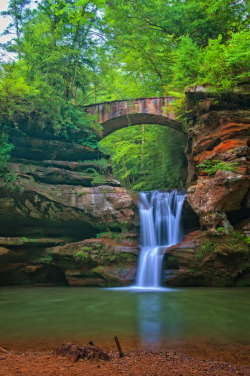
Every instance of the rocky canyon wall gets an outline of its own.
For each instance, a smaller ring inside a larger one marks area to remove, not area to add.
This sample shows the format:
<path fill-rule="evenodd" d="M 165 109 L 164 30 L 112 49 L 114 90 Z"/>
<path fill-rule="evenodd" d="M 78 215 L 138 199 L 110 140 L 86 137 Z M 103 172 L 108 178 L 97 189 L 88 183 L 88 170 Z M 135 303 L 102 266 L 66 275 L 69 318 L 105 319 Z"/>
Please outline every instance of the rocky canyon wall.
<path fill-rule="evenodd" d="M 189 104 L 193 109 L 193 114 L 195 117 L 195 125 L 189 130 L 189 136 L 191 143 L 190 151 L 188 157 L 192 166 L 189 178 L 188 201 L 194 210 L 199 215 L 202 228 L 211 230 L 212 231 L 221 226 L 225 228 L 229 228 L 249 215 L 250 202 L 249 189 L 250 185 L 248 172 L 249 164 L 250 129 L 250 113 L 249 108 L 250 98 L 250 94 L 239 94 L 233 93 L 222 96 L 213 96 L 210 94 L 199 92 L 197 93 L 187 93 Z M 224 170 L 223 167 L 212 174 L 207 174 L 202 167 L 198 168 L 198 165 L 205 161 L 212 166 L 221 161 L 225 163 L 224 169 L 231 165 L 231 171 Z"/>
<path fill-rule="evenodd" d="M 180 286 L 241 286 L 250 285 L 250 252 L 249 247 L 250 225 L 250 202 L 249 157 L 250 135 L 250 113 L 249 109 L 250 97 L 250 87 L 244 86 L 231 93 L 217 95 L 197 90 L 187 92 L 188 107 L 190 111 L 190 121 L 192 125 L 189 131 L 189 148 L 187 157 L 189 161 L 189 177 L 187 201 L 199 217 L 202 231 L 196 231 L 185 236 L 182 242 L 168 249 L 165 255 L 164 266 L 164 280 L 167 285 Z M 205 167 L 196 167 L 201 164 L 213 167 L 222 162 L 220 169 L 209 174 L 204 171 Z"/>
<path fill-rule="evenodd" d="M 12 178 L 9 184 L 4 178 L 0 179 L 0 285 L 17 284 L 62 284 L 96 286 L 103 286 L 120 281 L 129 282 L 135 272 L 137 258 L 132 239 L 128 232 L 135 229 L 135 205 L 130 195 L 111 174 L 113 168 L 106 162 L 107 157 L 97 149 L 69 142 L 18 135 L 12 138 L 14 148 L 8 166 Z M 113 239 L 106 244 L 99 241 L 86 244 L 79 241 L 107 232 L 122 241 L 119 248 Z M 62 246 L 60 254 L 53 247 Z M 120 266 L 119 272 L 116 268 L 118 258 Z M 71 244 L 75 246 L 63 248 L 65 244 Z"/>

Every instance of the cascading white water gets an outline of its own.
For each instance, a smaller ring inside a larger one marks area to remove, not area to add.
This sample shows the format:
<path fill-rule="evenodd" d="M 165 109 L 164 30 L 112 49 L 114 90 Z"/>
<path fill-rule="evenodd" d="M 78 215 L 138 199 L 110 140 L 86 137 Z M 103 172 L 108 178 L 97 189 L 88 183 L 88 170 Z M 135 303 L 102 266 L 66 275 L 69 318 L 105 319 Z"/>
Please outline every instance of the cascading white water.
<path fill-rule="evenodd" d="M 139 204 L 141 236 L 141 250 L 139 260 L 136 284 L 137 287 L 151 287 L 155 288 L 160 286 L 161 270 L 164 250 L 169 247 L 181 241 L 182 237 L 180 226 L 180 221 L 182 208 L 186 195 L 177 191 L 167 192 L 154 191 L 152 192 L 141 192 Z"/>

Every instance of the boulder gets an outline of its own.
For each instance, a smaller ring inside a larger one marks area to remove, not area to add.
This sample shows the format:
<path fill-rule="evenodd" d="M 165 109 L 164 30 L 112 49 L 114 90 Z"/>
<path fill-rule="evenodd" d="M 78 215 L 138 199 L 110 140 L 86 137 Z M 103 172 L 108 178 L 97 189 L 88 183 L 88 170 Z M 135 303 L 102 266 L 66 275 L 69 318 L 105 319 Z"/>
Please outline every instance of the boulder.
<path fill-rule="evenodd" d="M 240 210 L 248 193 L 249 187 L 249 176 L 239 174 L 229 171 L 218 171 L 214 177 L 200 177 L 199 180 L 188 189 L 188 194 L 187 199 L 194 211 L 198 214 L 202 226 L 213 231 L 218 227 L 233 228 L 227 218 L 226 213 L 234 211 Z"/>

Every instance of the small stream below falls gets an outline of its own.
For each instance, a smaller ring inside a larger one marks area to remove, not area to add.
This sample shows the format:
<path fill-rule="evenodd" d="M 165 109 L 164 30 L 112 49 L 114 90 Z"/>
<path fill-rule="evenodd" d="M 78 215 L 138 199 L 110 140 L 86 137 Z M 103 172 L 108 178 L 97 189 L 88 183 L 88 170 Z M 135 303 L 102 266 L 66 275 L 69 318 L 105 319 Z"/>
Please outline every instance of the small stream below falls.
<path fill-rule="evenodd" d="M 143 288 L 156 288 L 160 287 L 163 256 L 166 248 L 176 244 L 182 240 L 182 233 L 180 223 L 182 209 L 186 194 L 179 191 L 175 190 L 170 192 L 162 192 L 158 191 L 146 192 L 140 192 L 139 208 L 140 218 L 140 235 L 141 250 L 139 260 L 136 283 L 136 287 Z"/>

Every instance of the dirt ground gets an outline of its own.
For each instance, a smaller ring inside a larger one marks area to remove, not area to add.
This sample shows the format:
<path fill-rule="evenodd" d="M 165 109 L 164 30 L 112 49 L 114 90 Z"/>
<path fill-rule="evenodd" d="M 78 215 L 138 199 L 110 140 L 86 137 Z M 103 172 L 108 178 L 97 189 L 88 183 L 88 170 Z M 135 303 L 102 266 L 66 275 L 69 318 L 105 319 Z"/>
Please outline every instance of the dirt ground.
<path fill-rule="evenodd" d="M 68 359 L 60 356 L 55 356 L 52 351 L 45 351 L 41 350 L 37 351 L 20 351 L 15 350 L 11 351 L 7 354 L 0 352 L 0 376 L 79 376 L 189 376 L 218 376 L 241 375 L 250 376 L 249 345 L 242 344 L 236 348 L 231 347 L 224 345 L 203 345 L 191 346 L 185 344 L 177 346 L 175 350 L 172 348 L 159 352 L 136 350 L 137 349 L 124 351 L 125 356 L 121 359 L 117 351 L 108 351 L 111 361 L 97 361 L 83 360 L 73 363 Z"/>

